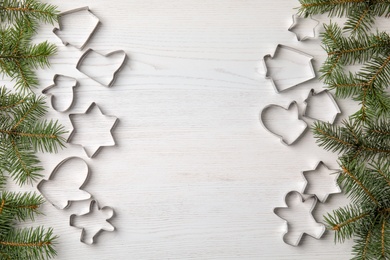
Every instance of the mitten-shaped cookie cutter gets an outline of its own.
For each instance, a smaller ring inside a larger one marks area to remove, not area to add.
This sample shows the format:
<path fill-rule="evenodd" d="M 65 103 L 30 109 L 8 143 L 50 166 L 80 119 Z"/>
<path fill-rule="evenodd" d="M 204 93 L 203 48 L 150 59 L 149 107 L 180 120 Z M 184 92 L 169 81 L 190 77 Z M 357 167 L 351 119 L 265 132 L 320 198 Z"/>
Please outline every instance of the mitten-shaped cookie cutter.
<path fill-rule="evenodd" d="M 293 101 L 294 102 L 291 102 L 287 109 L 282 106 L 273 104 L 267 106 L 263 108 L 260 115 L 260 119 L 261 123 L 266 130 L 272 134 L 276 136 L 281 140 L 282 144 L 289 146 L 293 144 L 301 138 L 305 132 L 307 130 L 308 126 L 306 122 L 300 119 L 297 102 Z M 265 121 L 265 112 L 272 107 L 279 108 L 287 111 L 294 107 L 296 108 L 297 112 L 297 118 L 300 123 L 304 126 L 298 135 L 293 141 L 289 141 L 282 135 L 272 130 L 270 130 L 266 122 Z"/>
<path fill-rule="evenodd" d="M 110 52 L 104 55 L 101 54 L 97 52 L 90 48 L 85 51 L 80 58 L 77 64 L 76 65 L 77 70 L 104 86 L 109 87 L 111 87 L 114 83 L 117 78 L 118 74 L 122 69 L 124 66 L 125 62 L 127 59 L 127 55 L 125 51 L 123 50 L 118 50 Z M 123 54 L 123 58 L 119 66 L 113 71 L 111 80 L 107 83 L 102 81 L 95 77 L 90 75 L 82 70 L 83 61 L 88 58 L 88 54 L 89 55 L 94 52 L 106 58 L 110 56 L 118 53 Z"/>

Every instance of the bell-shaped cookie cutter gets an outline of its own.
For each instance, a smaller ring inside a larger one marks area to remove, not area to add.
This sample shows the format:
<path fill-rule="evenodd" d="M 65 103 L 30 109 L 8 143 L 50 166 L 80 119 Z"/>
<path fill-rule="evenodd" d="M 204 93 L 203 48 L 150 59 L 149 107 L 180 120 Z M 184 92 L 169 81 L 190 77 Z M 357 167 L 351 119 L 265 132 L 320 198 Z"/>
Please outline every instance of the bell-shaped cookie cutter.
<path fill-rule="evenodd" d="M 87 194 L 89 194 L 89 198 L 81 199 L 82 200 L 89 199 L 93 196 L 87 192 L 83 190 L 90 177 L 90 171 L 88 165 L 82 158 L 74 156 L 65 159 L 60 162 L 53 170 L 48 179 L 49 180 L 43 180 L 38 183 L 37 188 L 37 189 L 45 198 L 48 201 L 56 208 L 62 210 L 68 208 L 71 204 L 72 201 L 77 201 L 75 200 L 67 200 L 67 204 L 66 206 L 62 208 L 57 205 L 53 203 L 46 197 L 42 191 L 42 185 L 46 182 L 52 181 L 56 174 L 59 169 L 60 168 L 66 163 L 72 160 L 80 160 L 86 164 L 87 168 L 87 172 L 86 177 L 82 184 L 77 188 L 81 191 L 83 191 Z"/>
<path fill-rule="evenodd" d="M 97 20 L 97 22 L 93 29 L 89 34 L 89 35 L 83 44 L 79 47 L 75 46 L 77 48 L 81 50 L 84 48 L 90 39 L 95 33 L 100 23 L 100 19 L 91 12 L 88 6 L 84 6 L 86 7 L 82 7 L 63 12 L 58 15 L 58 22 L 59 28 L 55 28 L 53 29 L 53 33 L 57 35 L 65 46 L 69 45 L 73 45 L 68 42 L 61 39 L 58 35 L 58 31 L 62 31 L 61 30 L 63 26 L 61 19 L 61 17 L 67 15 L 75 13 L 82 11 L 86 11 L 91 16 L 95 19 Z"/>
<path fill-rule="evenodd" d="M 115 215 L 115 210 L 111 207 L 105 206 L 101 208 L 99 206 L 96 200 L 92 200 L 90 204 L 89 211 L 87 213 L 80 215 L 73 214 L 70 216 L 69 225 L 77 228 L 82 230 L 80 238 L 80 242 L 87 244 L 91 244 L 95 243 L 96 238 L 101 232 L 106 231 L 113 231 L 116 229 L 112 224 L 110 221 Z M 91 243 L 87 243 L 89 242 L 85 240 L 86 231 L 85 228 L 82 228 L 75 226 L 75 218 L 79 216 L 85 216 L 93 213 L 93 211 L 95 207 L 99 210 L 103 210 L 108 209 L 112 211 L 112 215 L 108 217 L 108 218 L 104 220 L 111 225 L 113 229 L 111 230 L 107 230 L 109 229 L 102 228 L 92 236 L 92 240 Z"/>
<path fill-rule="evenodd" d="M 301 240 L 304 234 L 314 238 L 314 239 L 318 240 L 322 237 L 326 230 L 326 228 L 323 224 L 322 229 L 322 230 L 318 236 L 313 236 L 304 232 L 302 232 L 298 238 L 295 243 L 290 243 L 287 239 L 286 241 L 286 236 L 289 231 L 290 224 L 289 224 L 288 220 L 285 219 L 281 217 L 277 214 L 278 209 L 284 208 L 288 208 L 287 203 L 286 204 L 287 207 L 277 207 L 273 209 L 274 214 L 278 215 L 277 216 L 285 221 L 287 228 L 283 236 L 283 241 L 284 243 L 295 247 L 299 246 Z M 309 199 L 313 199 L 315 200 L 309 212 L 315 221 L 314 217 L 312 214 L 317 204 L 318 200 L 316 196 L 312 196 L 306 199 L 304 199 L 302 195 L 299 192 L 295 191 L 289 191 L 285 196 L 285 201 L 287 201 L 287 197 L 292 195 L 290 194 L 294 194 L 298 195 L 302 202 L 304 202 Z M 316 222 L 319 224 L 321 223 Z"/>
<path fill-rule="evenodd" d="M 312 59 L 313 61 L 314 57 L 306 53 L 288 46 L 280 44 L 278 44 L 273 55 L 268 54 L 264 56 L 262 60 L 266 75 L 265 74 L 265 78 L 270 80 L 273 86 L 276 93 L 280 93 L 288 90 L 292 88 L 308 81 L 311 80 L 316 77 L 315 71 L 312 64 Z M 279 85 L 278 85 L 270 74 L 267 65 L 266 60 L 275 57 L 280 49 L 285 49 L 299 54 L 308 58 L 309 59 L 309 63 L 308 64 L 310 68 L 311 76 L 308 78 L 298 83 L 294 84 L 291 85 L 283 89 L 281 89 Z"/>
<path fill-rule="evenodd" d="M 117 69 L 113 72 L 112 78 L 108 84 L 106 84 L 103 82 L 102 82 L 95 78 L 88 75 L 84 72 L 82 71 L 81 67 L 83 62 L 88 56 L 91 52 L 97 52 L 90 48 L 83 53 L 78 62 L 76 65 L 77 70 L 78 70 L 82 73 L 91 78 L 102 85 L 107 87 L 111 87 L 114 83 L 116 79 L 118 74 L 122 69 L 124 66 L 125 62 L 127 59 L 127 55 L 125 51 L 123 50 L 116 50 L 103 55 L 99 53 L 97 54 L 104 56 L 104 57 L 108 57 L 114 54 L 119 53 L 123 53 L 124 55 L 123 59 L 121 63 Z"/>
<path fill-rule="evenodd" d="M 308 127 L 307 123 L 301 119 L 298 112 L 297 113 L 297 119 L 302 122 L 305 126 L 305 127 L 301 132 L 297 138 L 293 141 L 291 142 L 287 142 L 289 141 L 285 140 L 284 136 L 278 134 L 272 131 L 268 128 L 264 122 L 264 113 L 268 108 L 273 107 L 277 107 L 285 110 L 289 110 L 291 107 L 295 106 L 297 109 L 298 111 L 298 106 L 296 101 L 294 101 L 290 103 L 287 109 L 284 107 L 279 105 L 273 104 L 268 105 L 265 107 L 263 109 L 260 114 L 260 121 L 262 125 L 267 131 L 276 136 L 281 140 L 281 143 L 287 146 L 293 145 L 293 144 L 301 138 L 304 134 Z"/>
<path fill-rule="evenodd" d="M 55 83 L 42 90 L 42 93 L 45 94 L 51 89 L 56 86 L 56 82 L 59 77 L 62 77 L 70 79 L 75 81 L 75 83 L 72 87 L 72 99 L 69 105 L 66 109 L 60 110 L 56 109 L 54 103 L 55 105 L 55 96 L 50 94 L 47 95 L 50 95 L 51 102 L 53 109 L 54 109 L 59 112 L 65 112 L 69 110 L 72 106 L 74 101 L 74 90 L 77 86 L 78 88 L 78 82 L 75 78 L 64 75 L 59 74 L 55 74 L 53 78 L 53 82 Z"/>

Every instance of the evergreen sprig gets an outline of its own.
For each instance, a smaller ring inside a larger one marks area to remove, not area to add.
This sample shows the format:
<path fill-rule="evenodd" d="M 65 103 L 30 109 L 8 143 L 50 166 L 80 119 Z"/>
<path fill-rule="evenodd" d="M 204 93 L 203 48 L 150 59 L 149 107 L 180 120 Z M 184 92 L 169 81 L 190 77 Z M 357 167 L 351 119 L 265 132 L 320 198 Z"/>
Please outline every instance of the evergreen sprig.
<path fill-rule="evenodd" d="M 47 121 L 42 119 L 46 112 L 44 99 L 33 94 L 23 95 L 16 93 L 11 93 L 4 88 L 0 88 L 0 137 L 2 140 L 2 147 L 0 150 L 0 171 L 7 172 L 20 184 L 31 183 L 41 177 L 39 173 L 42 169 L 35 154 L 37 151 L 44 152 L 56 152 L 59 147 L 62 147 L 65 141 L 62 136 L 65 132 L 62 126 L 54 121 Z"/>
<path fill-rule="evenodd" d="M 327 214 L 324 218 L 330 229 L 335 232 L 335 241 L 340 242 L 353 238 L 355 242 L 353 248 L 354 259 L 390 259 L 390 97 L 387 89 L 390 85 L 390 35 L 386 32 L 372 32 L 376 16 L 390 16 L 390 0 L 300 0 L 301 6 L 298 13 L 306 17 L 311 15 L 327 13 L 331 16 L 346 17 L 347 21 L 342 28 L 334 22 L 324 26 L 325 31 L 321 35 L 323 48 L 326 52 L 327 57 L 320 70 L 321 78 L 328 89 L 334 90 L 337 98 L 351 98 L 359 103 L 360 109 L 354 114 L 337 126 L 326 123 L 318 122 L 313 125 L 312 129 L 318 144 L 325 149 L 339 154 L 340 175 L 338 182 L 350 199 L 350 204 Z M 353 72 L 349 69 L 351 65 L 360 65 L 360 70 Z"/>
<path fill-rule="evenodd" d="M 43 68 L 49 65 L 48 57 L 56 52 L 55 46 L 46 42 L 35 44 L 30 43 L 39 23 L 54 23 L 57 19 L 58 12 L 55 6 L 34 0 L 1 0 L 0 5 L 0 73 L 16 82 L 14 91 L 8 90 L 4 87 L 0 87 L 0 259 L 48 259 L 57 255 L 54 247 L 57 238 L 51 228 L 46 229 L 42 227 L 18 228 L 17 223 L 21 221 L 34 220 L 35 215 L 40 214 L 39 208 L 44 201 L 42 197 L 34 193 L 10 192 L 5 190 L 7 177 L 11 176 L 19 185 L 36 181 L 40 176 L 41 166 L 35 152 L 55 152 L 62 147 L 65 141 L 62 136 L 64 128 L 55 121 L 44 119 L 47 109 L 43 97 L 34 94 L 31 89 L 39 84 L 35 72 L 36 68 Z"/>
<path fill-rule="evenodd" d="M 301 4 L 298 13 L 299 14 L 305 17 L 313 15 L 328 13 L 329 16 L 344 17 L 348 19 L 344 27 L 345 31 L 349 33 L 353 36 L 365 33 L 370 30 L 375 21 L 375 17 L 382 16 L 387 17 L 390 13 L 390 0 L 298 0 Z"/>
<path fill-rule="evenodd" d="M 0 4 L 0 21 L 4 22 L 0 25 L 0 73 L 7 76 L 16 81 L 16 88 L 24 91 L 28 91 L 37 86 L 38 82 L 37 78 L 34 72 L 35 69 L 49 66 L 48 57 L 56 53 L 56 46 L 45 41 L 38 44 L 31 44 L 32 37 L 35 33 L 38 22 L 44 22 L 52 24 L 57 21 L 58 13 L 55 6 L 47 4 L 41 3 L 35 0 L 3 0 Z"/>

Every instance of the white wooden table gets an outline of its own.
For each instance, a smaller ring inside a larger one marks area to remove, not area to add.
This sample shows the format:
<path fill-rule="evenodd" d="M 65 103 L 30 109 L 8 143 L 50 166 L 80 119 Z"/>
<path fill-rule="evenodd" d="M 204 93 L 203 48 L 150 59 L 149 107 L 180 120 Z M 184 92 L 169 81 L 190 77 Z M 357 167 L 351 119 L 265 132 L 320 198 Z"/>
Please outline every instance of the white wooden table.
<path fill-rule="evenodd" d="M 291 190 L 302 191 L 304 183 L 301 171 L 313 169 L 321 159 L 330 167 L 337 168 L 337 156 L 318 148 L 310 131 L 294 145 L 287 147 L 263 128 L 259 120 L 260 111 L 268 104 L 286 106 L 294 99 L 301 105 L 311 88 L 320 91 L 323 85 L 315 79 L 285 93 L 276 94 L 270 81 L 266 79 L 262 59 L 265 54 L 273 54 L 277 44 L 284 44 L 314 55 L 314 65 L 317 70 L 324 58 L 319 39 L 298 42 L 295 35 L 287 30 L 299 1 L 283 0 L 275 1 L 253 0 L 112 0 L 52 1 L 62 12 L 87 5 L 102 22 L 87 47 L 103 53 L 121 49 L 126 51 L 129 59 L 112 88 L 103 87 L 76 70 L 76 63 L 83 52 L 71 46 L 64 46 L 52 32 L 53 26 L 47 24 L 41 28 L 36 41 L 48 40 L 58 45 L 58 54 L 51 59 L 51 68 L 39 71 L 41 86 L 37 92 L 52 84 L 54 73 L 76 77 L 80 84 L 76 91 L 74 106 L 68 112 L 59 113 L 50 108 L 48 117 L 57 119 L 70 131 L 69 113 L 82 113 L 95 101 L 104 113 L 118 117 L 120 121 L 112 133 L 117 145 L 103 148 L 94 159 L 88 158 L 81 146 L 69 144 L 67 148 L 54 155 L 46 154 L 40 155 L 45 168 L 44 179 L 48 178 L 54 167 L 65 158 L 72 156 L 82 157 L 88 164 L 92 174 L 85 187 L 101 205 L 114 207 L 116 214 L 111 223 L 116 227 L 116 232 L 102 232 L 93 246 L 80 243 L 80 230 L 69 226 L 69 216 L 87 211 L 89 201 L 73 203 L 67 210 L 58 210 L 47 202 L 42 209 L 46 216 L 38 217 L 32 225 L 52 226 L 59 237 L 57 247 L 58 259 L 330 259 L 349 259 L 352 242 L 334 245 L 332 233 L 328 232 L 319 240 L 304 236 L 299 247 L 288 246 L 281 241 L 285 228 L 284 222 L 273 213 L 273 208 L 284 206 L 284 195 Z M 343 195 L 334 195 L 324 204 L 319 204 L 313 214 L 320 222 L 324 213 L 345 204 L 346 200 Z M 345 116 L 355 108 L 346 102 L 338 102 Z M 35 186 L 22 189 L 36 190 Z"/>

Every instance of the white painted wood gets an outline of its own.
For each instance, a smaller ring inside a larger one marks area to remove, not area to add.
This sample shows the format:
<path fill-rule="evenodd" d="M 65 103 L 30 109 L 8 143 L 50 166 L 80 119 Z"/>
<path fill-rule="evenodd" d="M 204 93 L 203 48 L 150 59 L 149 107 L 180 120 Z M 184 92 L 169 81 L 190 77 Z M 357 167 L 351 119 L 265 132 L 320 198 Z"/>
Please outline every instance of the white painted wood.
<path fill-rule="evenodd" d="M 39 216 L 33 225 L 52 226 L 58 236 L 58 259 L 315 259 L 349 259 L 352 242 L 334 245 L 333 234 L 328 233 L 320 240 L 305 237 L 299 247 L 292 247 L 283 243 L 284 222 L 273 213 L 273 208 L 284 206 L 284 195 L 291 190 L 302 191 L 305 183 L 300 172 L 313 169 L 321 159 L 331 168 L 337 168 L 336 156 L 317 147 L 309 131 L 292 147 L 285 146 L 261 126 L 259 116 L 261 109 L 270 104 L 277 104 L 285 107 L 295 99 L 303 112 L 303 103 L 312 87 L 319 92 L 323 85 L 316 79 L 281 94 L 276 94 L 270 81 L 266 80 L 262 57 L 267 54 L 273 54 L 277 44 L 285 44 L 314 56 L 314 66 L 317 70 L 324 58 L 319 39 L 298 42 L 295 35 L 288 31 L 298 1 L 232 0 L 114 0 L 50 1 L 64 11 L 87 5 L 101 20 L 101 25 L 87 46 L 101 53 L 124 49 L 130 58 L 112 88 L 104 87 L 76 70 L 75 66 L 82 52 L 71 46 L 63 46 L 60 39 L 52 33 L 52 25 L 42 26 L 36 41 L 47 39 L 58 45 L 58 54 L 51 59 L 52 65 L 50 69 L 39 71 L 41 85 L 37 92 L 52 84 L 53 75 L 57 73 L 77 78 L 80 84 L 75 90 L 74 106 L 67 113 L 59 113 L 50 108 L 49 117 L 57 119 L 71 131 L 68 113 L 83 113 L 92 102 L 96 102 L 105 114 L 119 117 L 119 122 L 113 133 L 117 146 L 103 148 L 95 158 L 88 159 L 81 146 L 72 145 L 55 155 L 45 154 L 41 155 L 46 180 L 57 163 L 70 156 L 78 156 L 87 161 L 91 171 L 91 177 L 85 187 L 101 205 L 115 208 L 116 215 L 112 222 L 117 231 L 102 233 L 93 246 L 80 243 L 80 230 L 69 226 L 69 216 L 87 211 L 89 201 L 73 203 L 70 208 L 61 211 L 46 203 L 42 209 L 46 216 Z M 319 222 L 323 213 L 347 203 L 343 195 L 329 196 L 326 204 L 320 204 L 313 213 Z M 354 105 L 347 101 L 339 102 L 344 116 L 355 110 Z M 19 188 L 10 184 L 11 189 L 37 190 L 34 186 Z"/>

